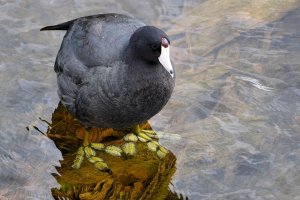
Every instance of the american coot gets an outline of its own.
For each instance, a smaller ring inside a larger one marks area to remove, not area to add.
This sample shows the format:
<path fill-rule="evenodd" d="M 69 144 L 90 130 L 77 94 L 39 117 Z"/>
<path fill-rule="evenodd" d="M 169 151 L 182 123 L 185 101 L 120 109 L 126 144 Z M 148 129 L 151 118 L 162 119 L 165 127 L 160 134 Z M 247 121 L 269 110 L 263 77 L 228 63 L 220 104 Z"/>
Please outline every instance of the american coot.
<path fill-rule="evenodd" d="M 40 30 L 67 30 L 57 56 L 54 68 L 57 74 L 58 92 L 61 101 L 71 114 L 77 118 L 86 128 L 83 146 L 79 148 L 73 167 L 78 169 L 85 155 L 100 170 L 106 170 L 107 166 L 102 159 L 95 157 L 95 150 L 103 150 L 113 155 L 119 156 L 123 153 L 131 155 L 135 154 L 135 143 L 138 139 L 148 144 L 149 149 L 157 150 L 157 155 L 163 157 L 168 152 L 151 138 L 156 137 L 152 131 L 140 130 L 138 124 L 149 119 L 160 111 L 168 101 L 174 88 L 175 72 L 169 59 L 170 41 L 166 33 L 155 27 L 146 25 L 138 20 L 128 16 L 119 14 L 102 14 L 78 18 L 58 25 L 44 27 Z M 89 144 L 89 127 L 116 128 L 132 128 L 133 133 L 124 136 L 125 143 L 122 149 L 115 146 L 104 147 L 103 143 Z"/>

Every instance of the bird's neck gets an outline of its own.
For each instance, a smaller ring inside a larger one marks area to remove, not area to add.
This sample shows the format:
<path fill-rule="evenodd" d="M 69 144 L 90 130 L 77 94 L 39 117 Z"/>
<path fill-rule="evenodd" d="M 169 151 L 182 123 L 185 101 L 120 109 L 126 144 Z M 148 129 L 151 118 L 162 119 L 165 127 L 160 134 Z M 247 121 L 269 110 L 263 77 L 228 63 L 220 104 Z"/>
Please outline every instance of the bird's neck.
<path fill-rule="evenodd" d="M 136 79 L 136 78 L 141 79 L 148 80 L 146 79 L 151 79 L 152 76 L 156 76 L 159 67 L 159 63 L 150 62 L 146 62 L 145 60 L 138 56 L 138 55 L 129 45 L 125 50 L 125 55 L 124 53 L 123 61 L 125 62 L 127 69 L 127 76 Z"/>
<path fill-rule="evenodd" d="M 128 76 L 134 78 L 132 79 L 136 79 L 144 81 L 151 81 L 156 80 L 160 78 L 159 73 L 160 70 L 158 69 L 160 68 L 159 64 L 151 63 L 145 63 L 144 61 L 138 60 L 136 60 L 129 63 L 127 63 L 128 69 Z"/>

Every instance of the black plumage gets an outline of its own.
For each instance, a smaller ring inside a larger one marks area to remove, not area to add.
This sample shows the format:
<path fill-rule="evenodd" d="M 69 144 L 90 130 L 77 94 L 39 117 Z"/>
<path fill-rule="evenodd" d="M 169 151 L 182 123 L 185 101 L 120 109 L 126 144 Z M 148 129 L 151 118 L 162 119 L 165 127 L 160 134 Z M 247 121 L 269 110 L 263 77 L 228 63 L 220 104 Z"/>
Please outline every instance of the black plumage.
<path fill-rule="evenodd" d="M 84 17 L 53 26 L 46 27 L 40 30 L 67 30 L 55 62 L 55 72 L 57 73 L 58 93 L 62 102 L 67 108 L 69 112 L 73 115 L 86 127 L 121 128 L 129 128 L 149 119 L 160 111 L 168 101 L 174 88 L 175 76 L 173 78 L 170 74 L 161 64 L 158 59 L 161 53 L 161 44 L 162 38 L 166 38 L 169 43 L 169 37 L 161 30 L 152 26 L 147 26 L 138 20 L 124 15 L 116 14 L 103 14 Z"/>

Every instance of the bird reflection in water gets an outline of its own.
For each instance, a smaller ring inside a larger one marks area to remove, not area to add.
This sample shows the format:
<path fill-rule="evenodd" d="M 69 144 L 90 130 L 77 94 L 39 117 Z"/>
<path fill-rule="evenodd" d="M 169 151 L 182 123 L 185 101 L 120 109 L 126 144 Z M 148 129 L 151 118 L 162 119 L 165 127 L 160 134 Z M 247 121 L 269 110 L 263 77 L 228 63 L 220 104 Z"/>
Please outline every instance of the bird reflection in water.
<path fill-rule="evenodd" d="M 104 159 L 109 166 L 110 171 L 102 171 L 95 168 L 93 164 L 86 159 L 82 160 L 82 166 L 78 169 L 72 168 L 72 164 L 77 154 L 77 150 L 82 144 L 84 137 L 84 127 L 73 116 L 69 114 L 65 107 L 60 103 L 52 115 L 52 121 L 49 125 L 47 136 L 54 141 L 58 149 L 62 152 L 63 158 L 61 162 L 61 167 L 57 168 L 59 175 L 54 175 L 60 185 L 60 188 L 52 188 L 52 194 L 55 199 L 106 199 L 184 199 L 183 195 L 178 195 L 169 189 L 171 179 L 176 170 L 175 164 L 176 158 L 171 151 L 163 158 L 159 158 L 156 152 L 150 150 L 145 143 L 138 141 L 136 143 L 137 153 L 133 156 L 113 156 L 101 150 L 96 150 L 96 155 Z M 121 147 L 125 142 L 124 135 L 130 133 L 131 129 L 119 130 L 114 129 L 92 128 L 90 132 L 89 142 L 94 143 L 103 143 L 106 147 L 111 145 Z M 150 124 L 146 122 L 140 125 L 142 129 L 151 130 Z"/>

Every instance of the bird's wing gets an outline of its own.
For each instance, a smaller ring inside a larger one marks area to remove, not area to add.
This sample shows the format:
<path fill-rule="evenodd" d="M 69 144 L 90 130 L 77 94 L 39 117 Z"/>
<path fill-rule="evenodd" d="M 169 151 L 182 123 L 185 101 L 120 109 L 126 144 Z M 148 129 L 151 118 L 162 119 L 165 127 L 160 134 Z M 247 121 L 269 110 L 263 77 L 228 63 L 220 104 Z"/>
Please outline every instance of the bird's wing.
<path fill-rule="evenodd" d="M 72 52 L 77 60 L 87 67 L 102 66 L 107 66 L 113 62 L 121 60 L 130 38 L 135 30 L 144 25 L 144 24 L 137 20 L 124 15 L 114 14 L 103 14 L 105 15 L 100 15 L 85 17 L 58 25 L 51 27 L 64 28 L 69 24 L 69 28 L 62 45 L 68 45 L 68 53 Z"/>
<path fill-rule="evenodd" d="M 108 13 L 110 14 L 102 14 L 83 17 L 72 20 L 59 24 L 42 28 L 41 31 L 56 30 L 68 30 L 65 36 L 59 53 L 64 54 L 68 54 L 72 53 L 79 62 L 88 67 L 101 66 L 105 66 L 115 61 L 118 61 L 122 59 L 122 53 L 126 48 L 130 38 L 134 31 L 145 24 L 138 20 L 128 16 L 120 14 Z M 62 52 L 66 50 L 66 53 Z"/>
<path fill-rule="evenodd" d="M 75 114 L 75 103 L 78 93 L 86 78 L 86 75 L 91 68 L 101 66 L 105 68 L 111 66 L 111 63 L 122 60 L 122 52 L 126 47 L 133 32 L 144 24 L 139 21 L 125 15 L 113 14 L 104 14 L 100 15 L 97 15 L 79 18 L 66 22 L 57 25 L 45 27 L 40 30 L 67 30 L 67 31 L 57 56 L 54 68 L 57 74 L 58 89 L 58 93 L 63 103 L 71 113 Z"/>

